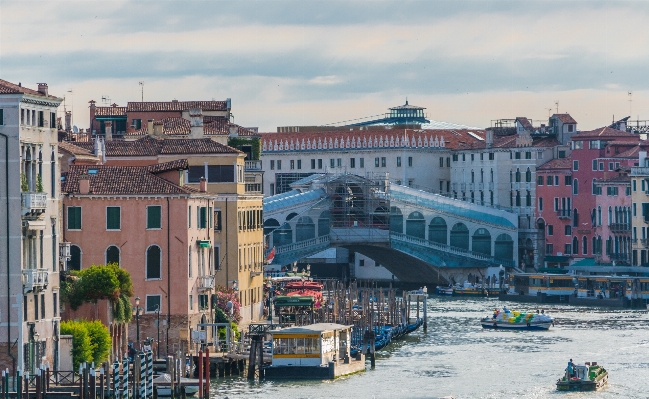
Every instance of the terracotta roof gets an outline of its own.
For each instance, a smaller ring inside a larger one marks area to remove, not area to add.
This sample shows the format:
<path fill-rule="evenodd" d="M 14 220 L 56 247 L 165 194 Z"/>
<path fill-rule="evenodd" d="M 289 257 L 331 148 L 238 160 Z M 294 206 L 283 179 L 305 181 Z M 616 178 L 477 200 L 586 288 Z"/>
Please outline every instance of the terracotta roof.
<path fill-rule="evenodd" d="M 105 166 L 71 165 L 62 185 L 62 191 L 71 194 L 79 194 L 79 178 L 83 176 L 88 176 L 90 183 L 90 194 L 101 195 L 129 195 L 166 194 L 188 194 L 194 190 L 190 191 L 185 188 L 172 183 L 160 177 L 149 171 L 150 167 L 144 166 Z"/>
<path fill-rule="evenodd" d="M 227 101 L 171 101 L 169 102 L 128 102 L 127 107 L 127 112 L 145 112 L 168 111 L 180 111 L 178 112 L 187 111 L 193 108 L 205 111 L 223 111 L 227 110 Z"/>
<path fill-rule="evenodd" d="M 598 183 L 626 183 L 630 184 L 631 178 L 631 176 L 627 173 L 624 173 L 620 174 L 605 178 L 601 179 L 596 179 L 595 182 Z"/>
<path fill-rule="evenodd" d="M 94 152 L 84 147 L 86 146 L 81 146 L 77 145 L 73 142 L 68 142 L 64 141 L 59 143 L 59 150 L 63 150 L 73 155 L 78 155 L 87 156 L 89 155 L 94 156 Z"/>
<path fill-rule="evenodd" d="M 626 132 L 611 128 L 607 126 L 589 131 L 582 131 L 572 136 L 572 140 L 583 138 L 591 138 L 589 137 L 598 138 L 607 138 L 630 137 L 638 137 L 631 133 Z"/>
<path fill-rule="evenodd" d="M 108 107 L 96 107 L 95 110 L 95 116 L 126 116 L 126 107 L 116 107 L 110 106 Z"/>
<path fill-rule="evenodd" d="M 229 123 L 228 118 L 218 117 L 209 118 L 203 117 L 204 124 L 203 127 L 204 135 L 208 136 L 223 135 L 230 135 L 230 128 L 235 128 L 240 136 L 253 136 L 257 134 L 236 124 Z M 154 121 L 154 125 L 158 125 L 162 124 L 164 127 L 163 132 L 165 135 L 178 136 L 188 136 L 191 131 L 191 126 L 190 121 L 181 117 L 171 117 Z M 148 125 L 144 124 L 142 128 L 136 131 L 127 132 L 125 136 L 134 137 L 148 135 Z M 204 123 L 207 118 L 211 122 Z"/>
<path fill-rule="evenodd" d="M 262 151 L 268 152 L 279 151 L 332 149 L 371 148 L 384 147 L 436 148 L 455 149 L 478 142 L 484 143 L 484 130 L 452 130 L 440 129 L 424 130 L 402 129 L 377 129 L 375 130 L 333 131 L 299 132 L 265 133 L 258 134 L 262 140 Z"/>
<path fill-rule="evenodd" d="M 645 141 L 644 141 L 625 151 L 618 154 L 615 154 L 614 158 L 638 158 L 640 150 L 641 151 L 645 151 L 649 150 L 649 144 Z"/>
<path fill-rule="evenodd" d="M 572 162 L 571 158 L 558 158 L 550 161 L 544 164 L 537 168 L 537 171 L 552 170 L 564 169 L 571 170 L 572 168 Z"/>
<path fill-rule="evenodd" d="M 186 159 L 181 159 L 157 164 L 147 166 L 147 170 L 152 173 L 159 173 L 176 170 L 187 170 L 189 167 L 188 163 Z"/>
<path fill-rule="evenodd" d="M 555 117 L 565 124 L 576 124 L 577 122 L 568 114 L 553 114 L 552 117 Z"/>
<path fill-rule="evenodd" d="M 517 148 L 521 149 L 530 148 L 540 148 L 553 147 L 559 145 L 559 142 L 554 138 L 545 137 L 537 138 L 533 138 L 532 145 L 529 147 L 521 147 L 517 146 L 517 140 L 518 134 L 503 136 L 498 136 L 494 135 L 494 139 L 491 148 L 510 148 L 514 149 Z M 462 145 L 457 149 L 486 149 L 486 142 L 482 141 L 476 141 L 471 143 Z"/>
<path fill-rule="evenodd" d="M 49 95 L 45 95 L 41 93 L 36 90 L 30 89 L 26 87 L 17 85 L 6 80 L 0 79 L 0 94 L 27 94 L 61 100 L 60 98 L 53 96 Z"/>
<path fill-rule="evenodd" d="M 106 157 L 143 156 L 155 156 L 163 154 L 167 155 L 176 154 L 241 154 L 242 152 L 231 147 L 220 144 L 209 138 L 197 139 L 159 139 L 147 136 L 134 141 L 118 141 L 114 140 L 105 142 L 106 153 Z M 94 148 L 93 142 L 78 142 L 76 145 L 92 152 Z"/>
<path fill-rule="evenodd" d="M 517 117 L 516 119 L 524 128 L 529 129 L 533 129 L 533 126 L 531 122 L 525 117 Z"/>

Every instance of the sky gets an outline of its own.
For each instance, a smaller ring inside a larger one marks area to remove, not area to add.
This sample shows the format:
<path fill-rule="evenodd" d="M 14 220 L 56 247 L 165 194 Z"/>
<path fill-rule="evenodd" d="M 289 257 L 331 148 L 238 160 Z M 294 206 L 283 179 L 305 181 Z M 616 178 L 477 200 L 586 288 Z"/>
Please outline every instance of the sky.
<path fill-rule="evenodd" d="M 0 1 L 0 78 L 36 89 L 36 82 L 48 82 L 50 94 L 65 98 L 65 107 L 73 112 L 73 124 L 88 128 L 88 101 L 95 100 L 100 105 L 141 100 L 143 87 L 145 101 L 232 99 L 234 123 L 273 132 L 279 126 L 327 124 L 380 114 L 404 102 L 425 107 L 429 119 L 473 126 L 491 126 L 491 120 L 523 116 L 545 124 L 551 112 L 571 113 L 582 131 L 608 125 L 615 118 L 649 119 L 649 1 L 401 1 L 63 1 Z"/>

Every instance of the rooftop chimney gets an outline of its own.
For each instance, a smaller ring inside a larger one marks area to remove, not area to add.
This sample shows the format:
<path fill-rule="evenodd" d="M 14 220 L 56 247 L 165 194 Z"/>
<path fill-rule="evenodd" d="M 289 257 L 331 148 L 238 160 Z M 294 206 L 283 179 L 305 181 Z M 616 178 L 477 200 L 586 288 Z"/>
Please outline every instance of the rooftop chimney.
<path fill-rule="evenodd" d="M 157 121 L 159 122 L 153 124 L 153 134 L 157 136 L 162 136 L 164 133 L 164 125 L 161 121 Z"/>
<path fill-rule="evenodd" d="M 190 127 L 190 138 L 203 138 L 204 134 L 203 125 L 203 120 L 202 109 L 193 108 L 189 109 Z"/>
<path fill-rule="evenodd" d="M 203 177 L 201 177 L 199 183 L 199 191 L 204 193 L 207 192 L 207 183 L 205 178 Z"/>
<path fill-rule="evenodd" d="M 112 141 L 112 121 L 105 121 L 105 139 L 108 141 Z"/>
<path fill-rule="evenodd" d="M 238 136 L 239 132 L 238 127 L 234 125 L 229 125 L 229 135 L 230 137 L 234 137 Z"/>
<path fill-rule="evenodd" d="M 86 195 L 90 193 L 90 176 L 86 174 L 87 175 L 81 175 L 78 180 L 79 184 L 79 193 L 83 195 Z"/>
<path fill-rule="evenodd" d="M 48 85 L 45 83 L 38 83 L 38 92 L 46 96 L 48 95 Z"/>
<path fill-rule="evenodd" d="M 487 129 L 485 132 L 485 136 L 486 148 L 491 148 L 493 144 L 493 130 L 491 129 Z"/>
<path fill-rule="evenodd" d="M 153 135 L 154 133 L 154 121 L 153 119 L 149 119 L 147 125 L 147 132 L 149 135 Z"/>

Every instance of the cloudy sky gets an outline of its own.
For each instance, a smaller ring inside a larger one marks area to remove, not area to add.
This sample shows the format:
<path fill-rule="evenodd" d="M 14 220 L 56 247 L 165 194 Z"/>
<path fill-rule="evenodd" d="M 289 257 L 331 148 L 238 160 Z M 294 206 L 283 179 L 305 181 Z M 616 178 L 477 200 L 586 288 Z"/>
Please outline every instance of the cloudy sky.
<path fill-rule="evenodd" d="M 88 100 L 107 98 L 120 105 L 141 99 L 140 80 L 144 82 L 144 101 L 232 99 L 234 121 L 245 126 L 257 126 L 263 131 L 275 131 L 277 126 L 324 124 L 379 114 L 406 101 L 427 108 L 429 119 L 486 127 L 492 119 L 526 116 L 535 120 L 547 120 L 549 110 L 571 113 L 583 131 L 609 124 L 613 117 L 649 118 L 649 2 L 535 1 L 250 1 L 51 1 L 45 2 L 0 0 L 0 78 L 36 88 L 36 82 L 48 82 L 52 94 L 66 98 L 67 107 L 74 110 L 74 124 L 88 128 Z"/>

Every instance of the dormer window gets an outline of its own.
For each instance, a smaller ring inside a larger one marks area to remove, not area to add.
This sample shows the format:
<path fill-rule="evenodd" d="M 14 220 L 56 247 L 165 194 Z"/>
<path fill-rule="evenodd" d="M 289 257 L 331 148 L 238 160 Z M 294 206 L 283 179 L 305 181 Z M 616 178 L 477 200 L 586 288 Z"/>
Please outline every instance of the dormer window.
<path fill-rule="evenodd" d="M 568 126 L 568 132 L 573 132 L 574 130 L 574 125 L 570 124 Z"/>

